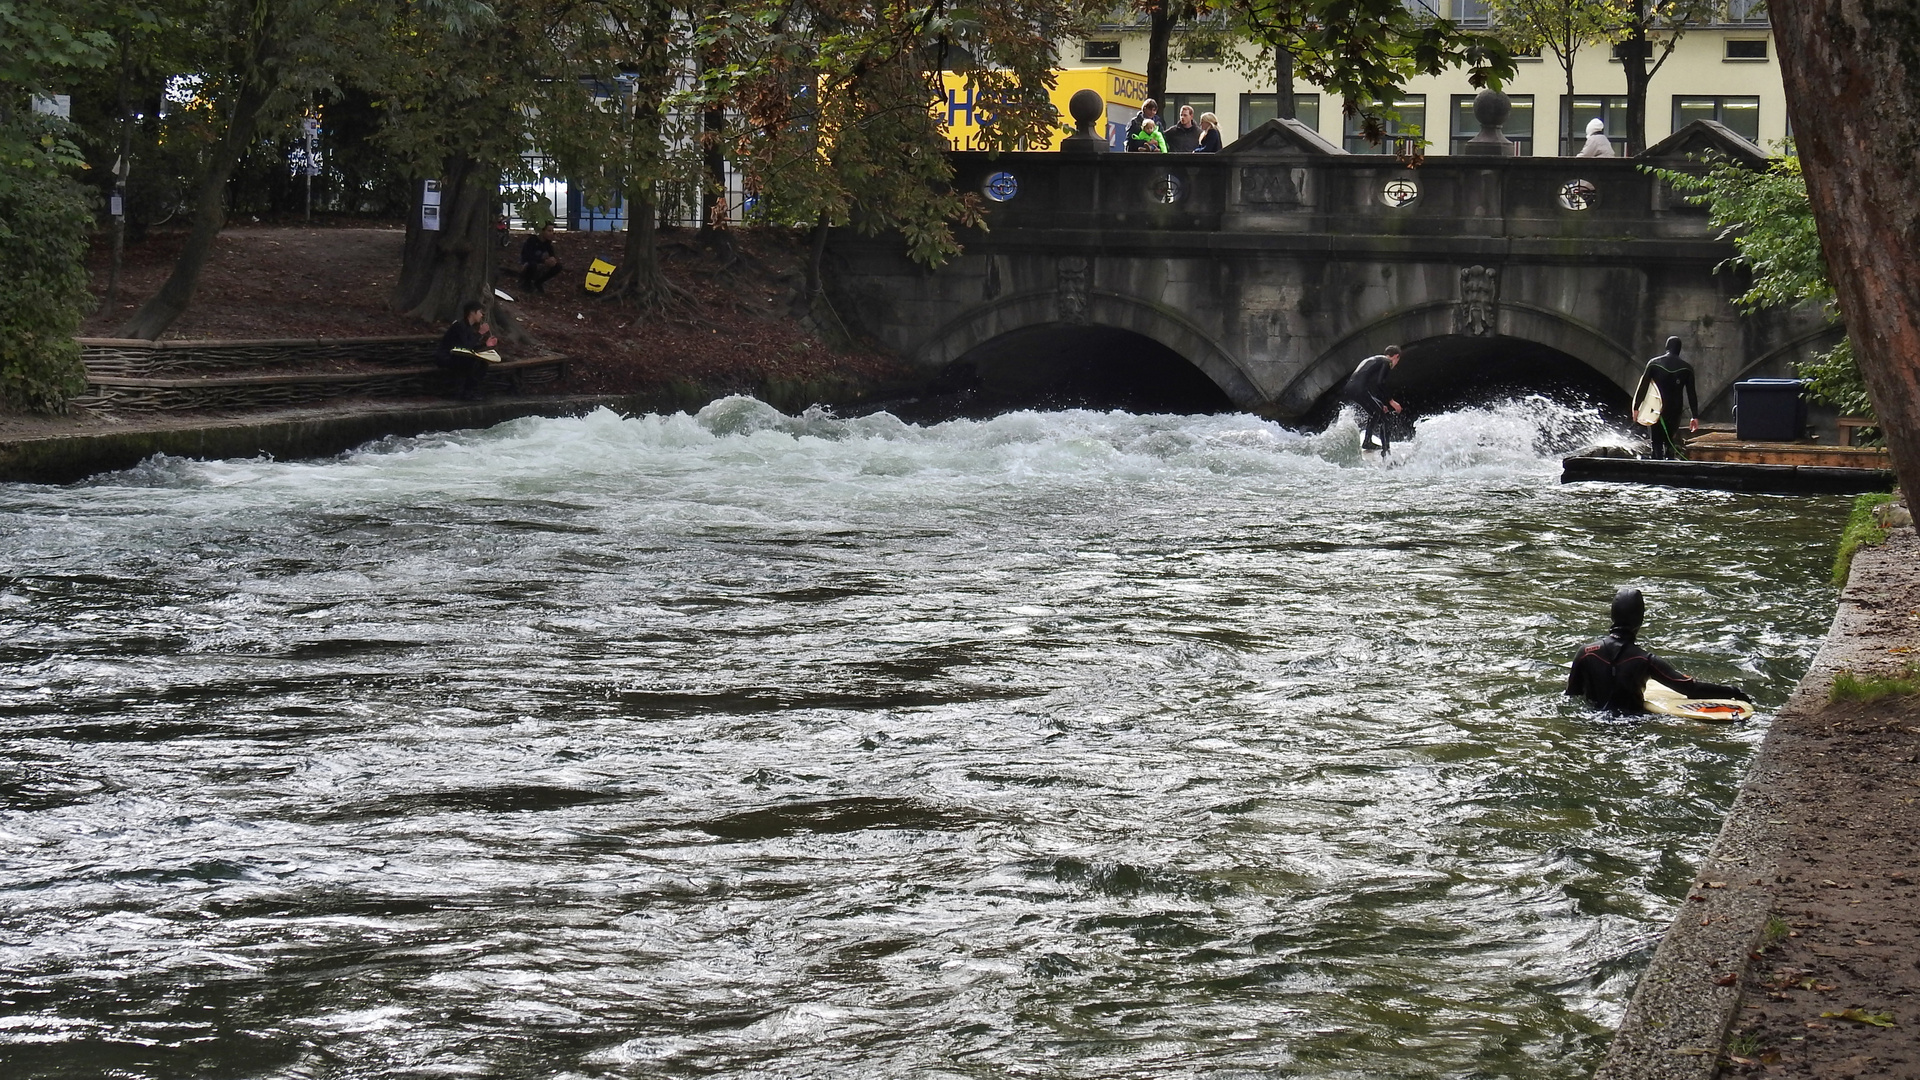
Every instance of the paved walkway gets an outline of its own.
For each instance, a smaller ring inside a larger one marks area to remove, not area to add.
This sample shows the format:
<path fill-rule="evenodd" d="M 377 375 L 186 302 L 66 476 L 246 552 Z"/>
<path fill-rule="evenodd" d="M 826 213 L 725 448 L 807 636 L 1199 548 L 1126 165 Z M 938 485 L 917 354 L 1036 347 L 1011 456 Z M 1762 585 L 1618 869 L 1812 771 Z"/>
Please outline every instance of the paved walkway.
<path fill-rule="evenodd" d="M 1836 673 L 1893 673 L 1920 660 L 1920 540 L 1909 526 L 1857 556 L 1828 639 L 1786 707 L 1777 715 L 1728 820 L 1646 974 L 1596 1080 L 1741 1076 L 1828 1078 L 1877 1076 L 1920 1077 L 1920 769 L 1920 697 L 1894 697 L 1867 704 L 1828 702 Z"/>

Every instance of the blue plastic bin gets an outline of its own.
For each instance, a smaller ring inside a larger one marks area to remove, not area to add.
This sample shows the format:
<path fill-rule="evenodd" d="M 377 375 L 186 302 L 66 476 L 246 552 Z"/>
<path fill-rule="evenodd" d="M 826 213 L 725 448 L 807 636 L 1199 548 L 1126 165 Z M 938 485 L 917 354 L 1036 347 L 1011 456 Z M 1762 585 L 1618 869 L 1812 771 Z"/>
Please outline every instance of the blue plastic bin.
<path fill-rule="evenodd" d="M 1734 405 L 1736 437 L 1743 441 L 1767 441 L 1794 442 L 1804 437 L 1808 422 L 1804 380 L 1795 379 L 1761 378 L 1737 382 L 1734 387 Z"/>

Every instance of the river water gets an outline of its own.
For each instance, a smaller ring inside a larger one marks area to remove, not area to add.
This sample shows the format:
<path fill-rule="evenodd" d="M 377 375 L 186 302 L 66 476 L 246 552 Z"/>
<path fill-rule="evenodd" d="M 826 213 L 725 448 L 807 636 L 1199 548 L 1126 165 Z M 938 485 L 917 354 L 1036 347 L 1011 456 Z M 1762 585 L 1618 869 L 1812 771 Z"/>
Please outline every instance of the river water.
<path fill-rule="evenodd" d="M 735 398 L 691 416 L 516 421 L 491 430 L 391 441 L 321 463 L 157 461 L 77 487 L 0 486 L 0 1072 L 9 1077 L 1579 1077 L 1591 1071 L 1764 729 L 1597 716 L 1561 697 L 1564 661 L 1624 582 L 1649 592 L 1649 643 L 1704 677 L 1737 680 L 1775 708 L 1812 657 L 1834 604 L 1824 577 L 1845 501 L 1557 483 L 1557 453 L 1602 432 L 1594 417 L 1536 400 L 1426 419 L 1389 470 L 1361 464 L 1350 421 L 1309 437 L 1251 418 L 1035 412 L 917 427 L 883 416 L 790 418 Z"/>

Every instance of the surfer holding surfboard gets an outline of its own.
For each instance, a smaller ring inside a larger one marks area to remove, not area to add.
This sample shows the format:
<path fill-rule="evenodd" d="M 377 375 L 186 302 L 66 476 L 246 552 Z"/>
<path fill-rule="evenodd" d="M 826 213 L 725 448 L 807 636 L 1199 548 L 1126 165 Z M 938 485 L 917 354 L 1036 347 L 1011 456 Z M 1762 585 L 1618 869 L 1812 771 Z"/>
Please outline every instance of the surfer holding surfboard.
<path fill-rule="evenodd" d="M 1651 458 L 1663 459 L 1681 456 L 1675 434 L 1680 418 L 1683 392 L 1690 417 L 1690 431 L 1698 431 L 1697 405 L 1694 369 L 1681 358 L 1682 340 L 1676 336 L 1667 338 L 1666 353 L 1649 361 L 1633 396 L 1636 422 L 1651 429 Z"/>
<path fill-rule="evenodd" d="M 1644 599 L 1639 589 L 1619 589 L 1611 604 L 1612 626 L 1607 635 L 1580 648 L 1573 659 L 1566 690 L 1569 696 L 1584 696 L 1595 707 L 1622 713 L 1655 712 L 1706 720 L 1739 720 L 1752 715 L 1751 698 L 1737 687 L 1708 683 L 1678 672 L 1669 664 L 1634 643 L 1644 617 Z"/>

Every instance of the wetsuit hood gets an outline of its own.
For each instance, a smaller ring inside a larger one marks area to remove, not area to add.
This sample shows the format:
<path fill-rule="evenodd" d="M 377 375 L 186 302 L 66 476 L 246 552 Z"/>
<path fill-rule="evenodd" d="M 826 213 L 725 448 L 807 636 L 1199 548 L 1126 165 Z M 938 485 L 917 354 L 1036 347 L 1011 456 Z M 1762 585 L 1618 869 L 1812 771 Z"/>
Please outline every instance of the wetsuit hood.
<path fill-rule="evenodd" d="M 1675 356 L 1679 356 L 1682 351 L 1683 343 L 1680 337 L 1674 336 L 1668 338 L 1666 342 L 1666 351 L 1668 355 Z"/>
<path fill-rule="evenodd" d="M 1642 593 L 1637 589 L 1623 588 L 1616 593 L 1611 606 L 1611 625 L 1610 635 L 1629 643 L 1633 642 L 1644 620 L 1645 606 Z"/>

